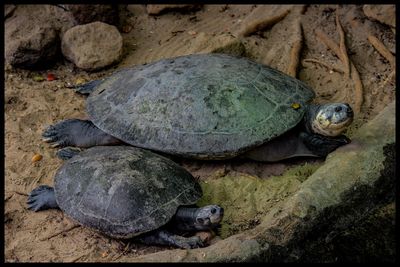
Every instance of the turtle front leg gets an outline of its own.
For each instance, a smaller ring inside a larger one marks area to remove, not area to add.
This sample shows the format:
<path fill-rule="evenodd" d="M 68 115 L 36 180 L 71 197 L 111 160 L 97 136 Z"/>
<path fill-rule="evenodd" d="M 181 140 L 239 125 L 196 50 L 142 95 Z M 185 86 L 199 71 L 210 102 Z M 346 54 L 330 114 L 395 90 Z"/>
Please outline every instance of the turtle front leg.
<path fill-rule="evenodd" d="M 54 188 L 51 187 L 46 185 L 42 185 L 32 190 L 28 197 L 27 204 L 28 204 L 28 208 L 36 212 L 42 210 L 58 208 L 54 191 Z"/>
<path fill-rule="evenodd" d="M 85 95 L 88 95 L 94 91 L 97 87 L 99 85 L 104 81 L 102 80 L 95 80 L 91 81 L 81 85 L 75 86 L 72 88 L 76 91 L 75 92 Z"/>
<path fill-rule="evenodd" d="M 330 153 L 339 147 L 343 145 L 345 145 L 351 142 L 350 139 L 343 135 L 342 135 L 335 137 L 328 137 L 317 134 L 312 134 L 305 132 L 301 132 L 300 137 L 303 142 L 309 150 L 317 156 L 321 157 L 325 157 Z"/>
<path fill-rule="evenodd" d="M 84 148 L 101 145 L 116 145 L 122 143 L 122 141 L 102 131 L 95 126 L 92 122 L 87 120 L 71 119 L 65 120 L 50 126 L 42 133 L 43 141 L 51 143 L 53 147 L 62 147 L 69 146 L 84 147 Z"/>
<path fill-rule="evenodd" d="M 189 237 L 185 237 L 173 234 L 165 230 L 156 230 L 156 231 L 144 234 L 138 237 L 137 236 L 137 240 L 143 243 L 150 245 L 162 245 L 173 246 L 185 249 L 190 249 L 195 248 L 204 247 L 204 243 L 202 242 L 201 238 L 197 236 Z"/>

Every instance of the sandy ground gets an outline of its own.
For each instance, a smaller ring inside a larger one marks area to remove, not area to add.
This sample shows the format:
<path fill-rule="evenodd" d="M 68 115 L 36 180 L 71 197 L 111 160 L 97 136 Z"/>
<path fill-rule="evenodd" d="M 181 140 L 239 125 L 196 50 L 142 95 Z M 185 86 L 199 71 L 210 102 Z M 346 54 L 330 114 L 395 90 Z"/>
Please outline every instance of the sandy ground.
<path fill-rule="evenodd" d="M 41 141 L 41 133 L 46 126 L 67 118 L 85 118 L 85 98 L 65 87 L 65 83 L 74 83 L 79 79 L 91 80 L 106 76 L 116 69 L 179 55 L 212 51 L 228 44 L 232 37 L 257 19 L 257 7 L 253 5 L 206 5 L 200 11 L 182 14 L 174 12 L 152 17 L 147 15 L 143 7 L 137 6 L 134 10 L 135 14 L 124 12 L 121 19 L 133 29 L 128 33 L 124 33 L 124 58 L 117 66 L 95 73 L 89 73 L 75 68 L 71 62 L 61 61 L 48 71 L 15 70 L 6 64 L 5 69 L 5 260 L 10 262 L 43 261 L 65 262 L 74 261 L 114 261 L 123 254 L 139 255 L 169 248 L 146 246 L 129 241 L 115 240 L 77 226 L 60 211 L 52 210 L 35 213 L 26 209 L 27 194 L 39 184 L 53 184 L 53 176 L 62 162 L 55 155 L 56 149 Z M 286 72 L 292 59 L 291 54 L 292 48 L 299 39 L 298 19 L 301 18 L 303 32 L 302 47 L 297 77 L 315 89 L 317 102 L 348 101 L 357 112 L 353 129 L 372 118 L 395 98 L 394 78 L 389 78 L 394 68 L 367 40 L 368 35 L 375 35 L 393 54 L 395 45 L 394 33 L 389 27 L 366 18 L 360 6 L 330 6 L 312 6 L 293 8 L 283 19 L 270 25 L 264 29 L 242 38 L 246 56 Z M 290 166 L 303 161 L 276 163 L 261 163 L 246 161 L 204 162 L 182 160 L 179 161 L 195 175 L 203 179 L 222 171 L 245 173 L 265 179 L 272 175 L 279 175 Z M 336 22 L 337 11 L 344 33 L 351 74 L 346 74 L 346 64 L 318 36 L 317 30 L 322 31 L 339 46 L 340 35 Z M 45 76 L 49 71 L 59 79 L 52 81 L 37 82 L 32 79 L 36 74 Z M 36 162 L 30 161 L 36 153 L 44 157 Z M 325 67 L 312 61 L 318 60 L 329 65 Z M 362 89 L 354 70 L 358 71 Z"/>

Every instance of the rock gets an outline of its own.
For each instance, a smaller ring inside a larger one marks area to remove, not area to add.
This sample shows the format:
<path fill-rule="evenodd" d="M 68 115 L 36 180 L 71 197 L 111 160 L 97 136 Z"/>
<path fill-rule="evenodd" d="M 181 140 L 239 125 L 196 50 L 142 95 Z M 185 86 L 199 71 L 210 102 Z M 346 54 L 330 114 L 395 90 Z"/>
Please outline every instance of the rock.
<path fill-rule="evenodd" d="M 173 11 L 186 12 L 199 10 L 202 6 L 202 5 L 182 4 L 174 4 L 156 5 L 151 4 L 146 6 L 148 15 L 159 15 L 163 13 L 165 13 L 169 11 Z"/>
<path fill-rule="evenodd" d="M 25 68 L 49 68 L 60 56 L 60 40 L 59 33 L 72 26 L 72 18 L 65 14 L 65 11 L 55 6 L 47 5 L 20 5 L 7 15 L 11 16 L 5 22 L 5 61 L 14 67 Z"/>
<path fill-rule="evenodd" d="M 396 18 L 395 5 L 363 5 L 363 10 L 366 16 L 374 20 L 376 20 L 380 22 L 390 26 L 394 28 L 396 27 L 396 22 L 395 24 Z"/>
<path fill-rule="evenodd" d="M 131 5 L 127 5 L 126 9 L 131 13 L 134 15 L 138 15 L 145 14 L 147 13 L 146 8 L 146 6 L 144 5 L 138 4 L 135 4 Z"/>
<path fill-rule="evenodd" d="M 117 5 L 101 5 L 103 4 L 95 5 L 90 5 L 86 4 L 80 5 L 72 4 L 70 5 L 65 5 L 65 8 L 71 13 L 77 24 L 82 25 L 80 24 L 85 24 L 93 22 L 98 21 L 113 25 L 118 25 L 119 21 L 119 14 Z"/>
<path fill-rule="evenodd" d="M 122 53 L 123 40 L 121 35 L 116 27 L 102 22 L 94 22 L 88 24 L 75 26 L 67 31 L 62 38 L 62 44 L 61 46 L 63 55 L 69 60 L 73 62 L 79 68 L 92 71 L 100 69 L 111 65 L 120 60 Z"/>

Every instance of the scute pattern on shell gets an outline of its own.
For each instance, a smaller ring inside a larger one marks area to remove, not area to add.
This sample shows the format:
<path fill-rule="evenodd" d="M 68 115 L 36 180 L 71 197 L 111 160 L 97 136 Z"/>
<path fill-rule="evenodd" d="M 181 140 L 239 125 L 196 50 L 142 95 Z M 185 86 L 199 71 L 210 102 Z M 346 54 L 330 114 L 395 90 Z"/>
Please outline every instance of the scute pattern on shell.
<path fill-rule="evenodd" d="M 178 206 L 195 204 L 202 194 L 201 188 L 192 175 L 173 161 L 146 150 L 128 146 L 98 146 L 85 150 L 64 163 L 55 176 L 55 191 L 57 202 L 62 210 L 70 217 L 81 224 L 87 226 L 116 238 L 129 238 L 158 228 L 168 222 L 174 215 Z"/>
<path fill-rule="evenodd" d="M 104 131 L 132 145 L 182 156 L 200 158 L 226 158 L 233 157 L 242 152 L 279 136 L 299 123 L 303 116 L 308 103 L 314 98 L 314 91 L 300 81 L 274 69 L 247 59 L 221 54 L 195 54 L 169 59 L 164 59 L 153 63 L 120 70 L 103 81 L 87 100 L 87 112 L 94 124 Z M 299 103 L 301 108 L 295 110 L 290 106 L 294 103 Z"/>

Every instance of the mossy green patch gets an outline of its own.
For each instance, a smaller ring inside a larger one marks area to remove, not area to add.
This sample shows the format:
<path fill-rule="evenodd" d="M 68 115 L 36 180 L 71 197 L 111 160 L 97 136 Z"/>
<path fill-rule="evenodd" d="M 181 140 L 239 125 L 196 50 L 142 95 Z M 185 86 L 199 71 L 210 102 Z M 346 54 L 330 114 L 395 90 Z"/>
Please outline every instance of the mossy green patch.
<path fill-rule="evenodd" d="M 203 196 L 198 203 L 199 206 L 210 204 L 217 204 L 223 207 L 225 211 L 219 234 L 223 239 L 244 230 L 250 229 L 259 224 L 263 216 L 276 204 L 296 192 L 300 184 L 321 165 L 318 163 L 307 163 L 290 169 L 281 176 L 274 176 L 267 179 L 261 179 L 257 177 L 241 173 L 234 173 L 215 179 L 200 182 L 203 192 Z"/>

